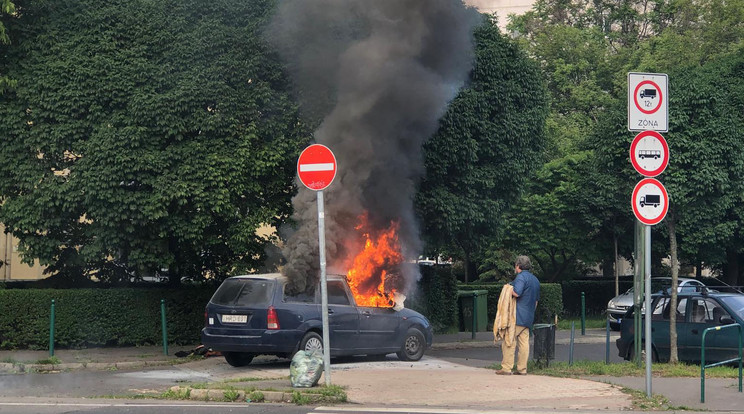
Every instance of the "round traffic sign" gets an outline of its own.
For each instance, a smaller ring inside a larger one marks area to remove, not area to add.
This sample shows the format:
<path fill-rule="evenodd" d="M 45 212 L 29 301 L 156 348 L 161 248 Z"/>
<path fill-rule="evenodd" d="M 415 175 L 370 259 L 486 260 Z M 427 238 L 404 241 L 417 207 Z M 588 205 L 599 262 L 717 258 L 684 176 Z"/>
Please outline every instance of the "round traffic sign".
<path fill-rule="evenodd" d="M 647 177 L 654 177 L 662 173 L 668 165 L 669 159 L 669 148 L 667 143 L 663 136 L 655 131 L 643 131 L 635 136 L 630 147 L 630 158 L 633 166 L 637 172 Z"/>
<path fill-rule="evenodd" d="M 634 93 L 634 100 L 636 108 L 645 114 L 652 114 L 658 111 L 661 107 L 664 99 L 661 87 L 656 83 L 650 80 L 646 80 L 639 83 L 636 87 Z"/>
<path fill-rule="evenodd" d="M 631 200 L 633 211 L 638 220 L 647 225 L 653 225 L 657 224 L 663 220 L 668 211 L 669 201 L 666 189 L 659 181 L 653 178 L 644 178 L 635 186 Z"/>
<path fill-rule="evenodd" d="M 300 181 L 308 188 L 312 190 L 319 191 L 324 189 L 329 186 L 335 177 L 337 169 L 336 159 L 331 150 L 325 146 L 320 144 L 314 144 L 304 149 L 298 160 L 297 169 Z"/>

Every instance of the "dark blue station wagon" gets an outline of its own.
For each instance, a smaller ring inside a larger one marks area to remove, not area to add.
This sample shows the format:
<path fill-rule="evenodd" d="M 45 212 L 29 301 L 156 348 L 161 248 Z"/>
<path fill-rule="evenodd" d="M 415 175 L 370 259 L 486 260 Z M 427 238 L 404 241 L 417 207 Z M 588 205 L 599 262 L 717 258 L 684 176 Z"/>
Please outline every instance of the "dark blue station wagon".
<path fill-rule="evenodd" d="M 291 295 L 285 294 L 287 279 L 279 273 L 271 274 L 237 276 L 226 279 L 211 298 L 205 310 L 205 326 L 202 331 L 202 344 L 216 351 L 221 351 L 229 365 L 238 367 L 249 364 L 256 355 L 266 354 L 289 358 L 298 350 L 323 350 L 320 288 L 313 292 Z M 371 355 L 380 356 L 395 352 L 401 360 L 418 361 L 432 344 L 433 334 L 429 321 L 420 313 L 405 308 L 398 311 L 391 308 L 363 307 L 357 306 L 344 276 L 329 275 L 327 279 L 330 353 L 332 357 L 352 355 Z"/>

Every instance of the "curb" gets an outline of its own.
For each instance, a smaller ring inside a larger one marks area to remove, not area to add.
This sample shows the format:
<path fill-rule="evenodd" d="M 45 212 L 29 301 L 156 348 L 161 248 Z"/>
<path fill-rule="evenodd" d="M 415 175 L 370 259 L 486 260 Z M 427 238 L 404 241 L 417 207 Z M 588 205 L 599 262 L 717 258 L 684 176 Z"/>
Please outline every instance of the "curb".
<path fill-rule="evenodd" d="M 263 402 L 286 403 L 293 403 L 295 399 L 295 394 L 301 391 L 269 391 L 257 390 L 247 393 L 241 390 L 221 389 L 194 389 L 189 387 L 173 386 L 169 390 L 176 394 L 177 398 L 202 401 L 219 401 L 256 403 Z M 307 403 L 315 403 L 323 400 L 323 395 L 310 393 L 302 393 L 302 396 L 307 399 Z M 327 403 L 339 403 L 343 401 L 324 401 Z"/>
<path fill-rule="evenodd" d="M 105 363 L 90 362 L 86 363 L 71 363 L 49 364 L 22 363 L 18 362 L 14 363 L 0 363 L 0 372 L 7 373 L 25 373 L 29 372 L 50 373 L 55 373 L 65 371 L 69 371 L 86 369 L 102 371 L 108 370 L 112 371 L 120 369 L 140 368 L 144 367 L 169 365 L 172 363 L 164 359 L 157 361 L 132 361 Z"/>

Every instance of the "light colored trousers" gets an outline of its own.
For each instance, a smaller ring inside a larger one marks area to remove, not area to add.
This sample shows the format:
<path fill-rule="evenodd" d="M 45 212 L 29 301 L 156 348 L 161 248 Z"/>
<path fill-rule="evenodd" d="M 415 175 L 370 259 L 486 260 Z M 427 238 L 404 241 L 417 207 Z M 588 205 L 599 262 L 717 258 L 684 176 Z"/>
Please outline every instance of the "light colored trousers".
<path fill-rule="evenodd" d="M 506 371 L 512 371 L 514 365 L 515 353 L 519 347 L 517 358 L 517 372 L 522 373 L 526 373 L 529 354 L 529 328 L 517 325 L 515 331 L 515 339 L 510 346 L 506 346 L 505 341 L 502 345 L 502 351 L 503 357 L 501 370 Z"/>

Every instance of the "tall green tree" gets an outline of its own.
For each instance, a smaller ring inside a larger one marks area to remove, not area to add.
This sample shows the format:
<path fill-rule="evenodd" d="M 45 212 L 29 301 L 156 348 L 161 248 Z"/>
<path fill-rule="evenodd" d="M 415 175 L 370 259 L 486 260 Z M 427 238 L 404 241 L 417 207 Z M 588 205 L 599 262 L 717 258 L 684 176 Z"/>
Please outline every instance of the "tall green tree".
<path fill-rule="evenodd" d="M 6 31 L 3 21 L 12 16 L 15 12 L 15 4 L 9 0 L 0 0 L 0 56 L 4 56 L 3 45 L 10 43 L 10 39 Z M 6 88 L 12 85 L 11 79 L 9 78 L 0 71 L 0 94 L 1 96 Z"/>
<path fill-rule="evenodd" d="M 278 58 L 262 40 L 261 32 L 274 7 L 274 1 L 113 1 L 74 0 L 62 2 L 17 1 L 23 13 L 11 23 L 15 38 L 0 69 L 17 81 L 17 86 L 0 98 L 0 134 L 3 138 L 0 172 L 1 219 L 19 240 L 27 261 L 36 257 L 55 274 L 92 274 L 112 281 L 133 275 L 166 271 L 174 284 L 182 277 L 219 276 L 258 268 L 265 257 L 265 249 L 274 240 L 255 231 L 263 224 L 277 224 L 289 215 L 296 155 L 309 135 L 300 121 Z"/>
<path fill-rule="evenodd" d="M 476 56 L 469 83 L 452 102 L 440 122 L 439 130 L 425 146 L 426 177 L 421 184 L 417 204 L 428 245 L 457 251 L 466 263 L 466 278 L 471 281 L 475 275 L 474 257 L 490 237 L 494 237 L 503 224 L 502 215 L 508 206 L 518 198 L 526 179 L 539 165 L 544 145 L 544 123 L 547 112 L 546 92 L 537 67 L 516 45 L 500 33 L 495 21 L 489 17 L 475 30 Z"/>

